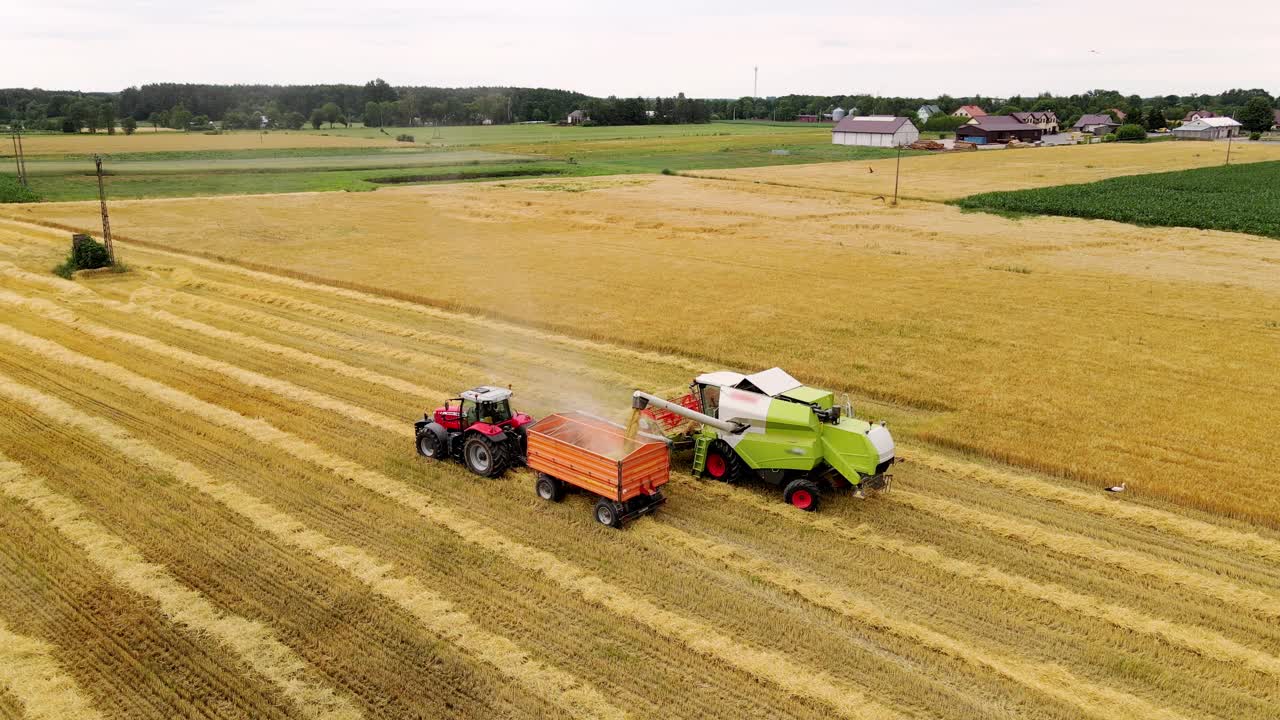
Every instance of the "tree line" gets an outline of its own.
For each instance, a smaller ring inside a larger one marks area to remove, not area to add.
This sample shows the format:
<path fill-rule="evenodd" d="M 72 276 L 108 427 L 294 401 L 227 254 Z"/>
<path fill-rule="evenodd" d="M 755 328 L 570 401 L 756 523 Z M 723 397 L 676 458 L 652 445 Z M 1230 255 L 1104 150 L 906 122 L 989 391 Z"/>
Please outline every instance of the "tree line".
<path fill-rule="evenodd" d="M 934 104 L 948 114 L 962 105 L 976 105 L 992 115 L 1020 111 L 1054 111 L 1063 127 L 1071 125 L 1083 114 L 1108 112 L 1151 129 L 1170 126 L 1193 110 L 1208 110 L 1261 126 L 1267 112 L 1277 107 L 1277 97 L 1261 89 L 1232 89 L 1213 95 L 1126 96 L 1112 89 L 1069 95 L 1042 94 L 1007 98 L 938 96 L 933 98 L 862 95 L 792 95 L 764 98 L 710 99 L 688 98 L 682 93 L 670 98 L 596 98 L 572 91 L 542 88 L 482 87 L 471 88 L 395 87 L 379 78 L 360 85 L 221 85 L 160 83 L 127 88 L 115 94 L 31 89 L 0 89 L 0 123 L 20 122 L 30 129 L 73 132 L 79 130 L 132 132 L 138 122 L 179 129 L 211 129 L 215 121 L 227 129 L 323 127 L 360 121 L 369 126 L 395 126 L 562 121 L 574 110 L 581 110 L 593 125 L 625 125 L 659 123 L 691 123 L 735 119 L 790 121 L 801 115 L 825 115 L 839 107 L 851 114 L 914 116 L 921 105 Z M 926 128 L 948 130 L 955 120 L 936 116 Z"/>

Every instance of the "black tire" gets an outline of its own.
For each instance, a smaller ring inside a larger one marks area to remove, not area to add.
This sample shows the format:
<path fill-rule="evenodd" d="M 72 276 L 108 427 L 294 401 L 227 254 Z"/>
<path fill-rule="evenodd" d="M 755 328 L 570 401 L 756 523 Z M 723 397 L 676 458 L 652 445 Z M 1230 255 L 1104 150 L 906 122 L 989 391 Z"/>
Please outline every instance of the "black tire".
<path fill-rule="evenodd" d="M 436 460 L 443 459 L 446 454 L 446 448 L 441 445 L 439 437 L 429 428 L 424 427 L 419 433 L 417 437 L 417 450 L 419 454 L 430 459 Z"/>
<path fill-rule="evenodd" d="M 727 442 L 717 439 L 710 444 L 704 466 L 704 474 L 712 479 L 731 484 L 739 482 L 743 474 L 743 462 L 736 452 Z"/>
<path fill-rule="evenodd" d="M 800 478 L 787 483 L 783 495 L 786 502 L 799 509 L 809 512 L 814 512 L 818 510 L 821 498 L 820 489 L 817 483 L 805 478 Z"/>
<path fill-rule="evenodd" d="M 621 528 L 622 524 L 620 518 L 621 514 L 620 509 L 617 504 L 610 500 L 601 497 L 596 503 L 593 509 L 593 515 L 597 521 L 603 525 L 614 528 Z"/>
<path fill-rule="evenodd" d="M 463 456 L 464 463 L 471 472 L 482 477 L 495 478 L 501 476 L 508 467 L 509 455 L 506 443 L 496 443 L 480 433 L 474 433 L 464 441 Z"/>
<path fill-rule="evenodd" d="M 544 473 L 538 473 L 535 483 L 535 491 L 538 496 L 544 500 L 551 502 L 559 502 L 563 500 L 565 491 L 563 483 L 559 480 Z"/>

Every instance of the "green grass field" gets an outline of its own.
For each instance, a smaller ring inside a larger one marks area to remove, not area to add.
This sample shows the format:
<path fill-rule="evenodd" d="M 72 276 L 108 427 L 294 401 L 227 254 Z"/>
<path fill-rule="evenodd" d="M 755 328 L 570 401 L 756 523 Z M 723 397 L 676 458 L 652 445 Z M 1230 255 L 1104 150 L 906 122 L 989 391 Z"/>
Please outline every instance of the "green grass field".
<path fill-rule="evenodd" d="M 829 126 L 796 123 L 778 124 L 737 122 L 696 125 L 597 127 L 564 127 L 553 125 L 465 126 L 434 128 L 387 128 L 388 135 L 414 134 L 414 145 L 360 148 L 309 148 L 170 151 L 114 154 L 107 159 L 109 196 L 120 199 L 323 191 L 366 191 L 378 188 L 373 178 L 420 176 L 422 182 L 475 180 L 490 176 L 510 177 L 513 169 L 526 169 L 529 175 L 553 174 L 573 177 L 731 168 L 873 159 L 893 156 L 892 150 L 831 145 Z M 86 154 L 69 153 L 32 158 L 28 163 L 34 191 L 47 202 L 96 199 L 97 188 Z M 303 131 L 317 136 L 387 137 L 378 128 L 353 127 Z"/>
<path fill-rule="evenodd" d="M 1177 226 L 1240 232 L 1280 239 L 1280 162 L 1272 161 L 1152 174 L 1117 177 L 1092 183 L 973 195 L 953 202 L 964 209 L 1014 214 L 1040 214 L 1110 220 L 1148 226 Z"/>

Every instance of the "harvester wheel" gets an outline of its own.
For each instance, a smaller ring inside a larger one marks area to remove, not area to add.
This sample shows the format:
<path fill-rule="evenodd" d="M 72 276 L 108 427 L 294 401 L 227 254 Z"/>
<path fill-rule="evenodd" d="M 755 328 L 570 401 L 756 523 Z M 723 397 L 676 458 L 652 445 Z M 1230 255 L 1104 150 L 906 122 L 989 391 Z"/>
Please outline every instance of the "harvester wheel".
<path fill-rule="evenodd" d="M 478 475 L 491 478 L 500 476 L 506 469 L 509 459 L 508 449 L 505 443 L 496 443 L 483 435 L 475 433 L 465 441 L 463 452 L 464 461 L 469 470 Z"/>
<path fill-rule="evenodd" d="M 539 473 L 535 483 L 535 490 L 538 496 L 544 500 L 552 502 L 559 502 L 563 499 L 565 490 L 563 483 L 559 480 L 544 473 Z"/>
<path fill-rule="evenodd" d="M 603 525 L 610 527 L 617 528 L 621 528 L 620 514 L 618 506 L 612 501 L 605 498 L 600 498 L 596 503 L 594 507 L 593 513 L 596 520 Z"/>
<path fill-rule="evenodd" d="M 708 477 L 725 483 L 735 483 L 741 478 L 742 462 L 740 458 L 731 446 L 723 440 L 715 440 L 708 450 L 705 462 L 705 472 Z"/>
<path fill-rule="evenodd" d="M 790 482 L 784 489 L 784 498 L 786 502 L 802 510 L 813 512 L 818 509 L 820 502 L 820 493 L 818 485 L 812 481 L 804 478 L 800 478 Z"/>

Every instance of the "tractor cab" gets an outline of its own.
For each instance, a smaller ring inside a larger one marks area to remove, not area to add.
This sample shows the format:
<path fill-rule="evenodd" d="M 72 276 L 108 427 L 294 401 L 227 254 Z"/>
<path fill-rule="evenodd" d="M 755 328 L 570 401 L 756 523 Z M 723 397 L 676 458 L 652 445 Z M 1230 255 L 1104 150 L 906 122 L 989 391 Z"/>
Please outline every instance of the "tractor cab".
<path fill-rule="evenodd" d="M 516 415 L 510 408 L 510 399 L 513 393 L 508 389 L 483 386 L 461 392 L 459 397 L 451 399 L 435 412 L 435 421 L 447 429 L 454 431 L 464 431 L 477 424 L 496 426 L 512 421 Z"/>

